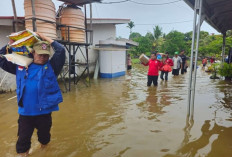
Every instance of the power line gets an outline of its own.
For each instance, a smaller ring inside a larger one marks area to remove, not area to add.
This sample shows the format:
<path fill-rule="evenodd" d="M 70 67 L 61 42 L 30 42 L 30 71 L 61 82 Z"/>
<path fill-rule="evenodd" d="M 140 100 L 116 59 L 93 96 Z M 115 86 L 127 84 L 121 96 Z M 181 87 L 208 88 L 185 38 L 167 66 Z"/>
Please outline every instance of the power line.
<path fill-rule="evenodd" d="M 192 22 L 192 20 L 187 20 L 189 21 L 183 21 L 173 22 L 167 23 L 163 23 L 149 24 L 134 24 L 137 25 L 157 25 L 170 24 L 176 24 L 181 23 Z"/>
<path fill-rule="evenodd" d="M 176 0 L 171 2 L 161 3 L 145 3 L 137 2 L 132 0 L 128 0 L 131 2 L 136 4 L 145 5 L 165 5 L 175 3 L 182 1 L 183 0 Z"/>
<path fill-rule="evenodd" d="M 165 5 L 175 3 L 182 1 L 184 0 L 177 0 L 169 2 L 163 3 L 145 3 L 139 2 L 132 0 L 123 0 L 121 1 L 107 2 L 103 2 L 99 4 L 111 4 L 122 3 L 129 2 L 141 5 L 154 5 L 152 6 L 157 5 Z"/>

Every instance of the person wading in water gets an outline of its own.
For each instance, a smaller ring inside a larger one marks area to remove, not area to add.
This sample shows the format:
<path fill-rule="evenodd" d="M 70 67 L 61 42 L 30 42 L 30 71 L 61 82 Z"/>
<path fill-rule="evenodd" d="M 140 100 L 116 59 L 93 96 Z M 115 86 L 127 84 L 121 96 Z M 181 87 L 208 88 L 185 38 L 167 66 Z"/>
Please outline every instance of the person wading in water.
<path fill-rule="evenodd" d="M 150 58 L 147 64 L 141 63 L 145 66 L 149 66 L 148 73 L 148 77 L 147 86 L 151 86 L 152 82 L 153 83 L 155 87 L 156 86 L 158 85 L 158 81 L 159 71 L 162 66 L 162 61 L 161 63 L 158 59 L 157 61 L 156 54 L 154 53 L 151 54 L 151 60 Z"/>
<path fill-rule="evenodd" d="M 169 66 L 171 70 L 172 65 L 173 67 L 173 62 L 171 58 L 169 58 L 169 54 L 167 51 L 164 56 L 162 57 L 164 57 L 163 60 L 163 64 L 164 66 L 162 67 L 167 66 Z M 168 75 L 169 71 L 165 70 L 164 68 L 161 68 L 161 75 L 160 77 L 163 81 L 164 79 L 164 77 L 163 77 L 165 73 L 165 81 L 169 80 L 168 79 Z"/>
<path fill-rule="evenodd" d="M 183 74 L 187 72 L 186 62 L 187 58 L 184 54 L 185 52 L 183 49 L 180 54 L 180 56 L 182 60 L 181 73 L 182 74 Z"/>
<path fill-rule="evenodd" d="M 18 139 L 16 145 L 16 150 L 19 156 L 28 156 L 31 145 L 31 137 L 35 129 L 37 129 L 38 140 L 43 148 L 50 142 L 50 130 L 52 125 L 52 121 L 51 112 L 59 110 L 58 104 L 63 101 L 62 95 L 56 78 L 61 71 L 63 66 L 65 62 L 65 50 L 63 46 L 57 42 L 43 35 L 44 34 L 37 33 L 43 41 L 38 42 L 34 44 L 33 49 L 33 62 L 28 68 L 22 67 L 7 61 L 5 58 L 0 58 L 0 67 L 4 70 L 12 74 L 16 75 L 17 90 L 16 88 L 18 107 L 19 118 L 18 121 Z M 50 55 L 50 46 L 52 46 L 55 52 L 50 61 L 49 59 Z M 0 50 L 0 54 L 6 54 L 7 45 Z M 10 41 L 9 45 L 10 44 L 14 41 Z"/>
<path fill-rule="evenodd" d="M 174 53 L 173 62 L 173 68 L 172 73 L 174 76 L 178 76 L 179 74 L 179 70 L 182 69 L 182 61 L 181 57 L 178 56 L 179 53 L 177 52 Z"/>

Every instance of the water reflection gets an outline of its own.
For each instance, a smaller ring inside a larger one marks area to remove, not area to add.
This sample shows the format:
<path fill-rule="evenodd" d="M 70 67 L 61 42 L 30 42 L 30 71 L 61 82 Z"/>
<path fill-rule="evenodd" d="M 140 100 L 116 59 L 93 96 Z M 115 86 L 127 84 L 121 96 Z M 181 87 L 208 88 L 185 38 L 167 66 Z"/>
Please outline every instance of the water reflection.
<path fill-rule="evenodd" d="M 227 81 L 228 82 L 223 81 L 219 81 L 221 82 L 218 82 L 218 86 L 217 87 L 220 91 L 220 92 L 224 93 L 224 99 L 223 97 L 221 102 L 225 108 L 231 108 L 232 110 L 232 88 L 228 88 L 228 86 L 232 86 L 232 83 Z"/>
<path fill-rule="evenodd" d="M 186 125 L 184 129 L 183 129 L 185 134 L 184 139 L 181 144 L 180 148 L 177 150 L 175 154 L 168 154 L 163 157 L 195 157 L 202 156 L 199 154 L 204 154 L 205 157 L 231 157 L 232 151 L 232 141 L 230 137 L 232 132 L 232 127 L 226 127 L 218 125 L 215 120 L 205 120 L 204 124 L 202 125 L 201 130 L 202 134 L 198 139 L 190 140 L 191 136 L 190 132 L 195 121 L 191 120 L 190 121 L 186 120 Z"/>

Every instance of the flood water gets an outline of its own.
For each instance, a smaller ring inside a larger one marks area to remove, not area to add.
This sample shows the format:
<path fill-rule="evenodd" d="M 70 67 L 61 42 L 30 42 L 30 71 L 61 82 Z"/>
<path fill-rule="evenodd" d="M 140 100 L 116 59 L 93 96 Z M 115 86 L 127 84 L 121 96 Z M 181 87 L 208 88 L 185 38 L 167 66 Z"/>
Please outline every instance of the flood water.
<path fill-rule="evenodd" d="M 92 80 L 91 87 L 86 87 L 80 82 L 77 86 L 73 86 L 71 92 L 63 94 L 64 101 L 60 106 L 60 112 L 53 112 L 53 126 L 51 131 L 52 137 L 49 146 L 45 149 L 41 150 L 37 141 L 37 136 L 35 131 L 32 140 L 31 157 L 232 157 L 232 114 L 230 106 L 232 105 L 232 84 L 221 80 L 210 80 L 208 74 L 198 68 L 197 79 L 195 110 L 194 119 L 186 122 L 187 102 L 188 74 L 173 78 L 170 74 L 168 82 L 162 82 L 159 78 L 159 83 L 158 87 L 146 87 L 147 73 L 147 68 L 140 65 L 136 65 L 133 70 L 124 77 L 113 79 L 100 79 L 96 81 Z M 11 157 L 16 156 L 15 149 L 15 145 L 17 138 L 17 121 L 18 117 L 17 110 L 16 99 L 8 100 L 7 99 L 15 96 L 15 92 L 10 94 L 0 94 L 0 157 Z"/>

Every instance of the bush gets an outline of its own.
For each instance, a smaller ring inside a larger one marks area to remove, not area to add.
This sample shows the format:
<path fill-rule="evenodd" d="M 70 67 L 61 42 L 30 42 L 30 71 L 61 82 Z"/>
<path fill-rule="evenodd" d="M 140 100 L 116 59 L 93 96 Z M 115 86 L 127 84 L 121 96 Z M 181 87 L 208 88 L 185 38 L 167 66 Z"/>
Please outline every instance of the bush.
<path fill-rule="evenodd" d="M 219 73 L 220 63 L 214 63 L 210 66 L 212 66 L 212 70 L 211 73 L 212 71 L 212 76 L 210 76 L 210 79 L 219 79 L 219 77 L 217 75 L 218 71 Z"/>
<path fill-rule="evenodd" d="M 207 67 L 206 72 L 213 72 L 218 73 L 220 65 L 219 63 L 214 63 L 208 66 Z"/>
<path fill-rule="evenodd" d="M 224 63 L 223 63 L 221 67 L 219 69 L 219 73 L 221 76 L 228 77 L 232 78 L 232 64 Z"/>

